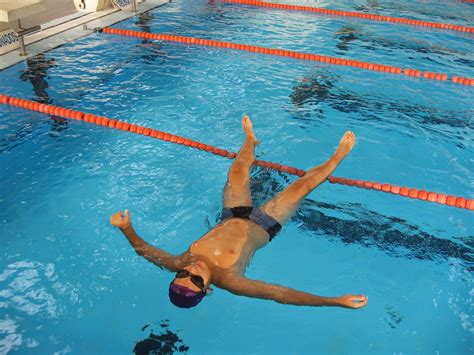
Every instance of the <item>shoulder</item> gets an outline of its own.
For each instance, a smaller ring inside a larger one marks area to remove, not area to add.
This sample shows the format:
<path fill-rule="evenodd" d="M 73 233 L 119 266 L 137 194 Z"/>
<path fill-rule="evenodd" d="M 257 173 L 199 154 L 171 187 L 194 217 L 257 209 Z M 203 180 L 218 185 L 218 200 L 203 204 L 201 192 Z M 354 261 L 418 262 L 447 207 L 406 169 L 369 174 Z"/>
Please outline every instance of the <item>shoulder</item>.
<path fill-rule="evenodd" d="M 246 282 L 246 278 L 242 276 L 237 274 L 235 271 L 226 269 L 221 269 L 215 273 L 215 278 L 213 274 L 213 281 L 212 283 L 216 286 L 220 288 L 225 289 L 233 293 L 238 292 Z"/>
<path fill-rule="evenodd" d="M 192 262 L 193 258 L 192 259 L 192 254 L 187 251 L 179 255 L 175 256 L 175 258 L 174 262 L 176 270 L 172 270 L 174 271 L 177 271 L 181 269 Z"/>
<path fill-rule="evenodd" d="M 212 270 L 212 282 L 215 286 L 220 288 L 227 289 L 231 287 L 237 282 L 237 278 L 239 278 L 239 277 L 233 269 L 224 269 L 213 265 Z"/>

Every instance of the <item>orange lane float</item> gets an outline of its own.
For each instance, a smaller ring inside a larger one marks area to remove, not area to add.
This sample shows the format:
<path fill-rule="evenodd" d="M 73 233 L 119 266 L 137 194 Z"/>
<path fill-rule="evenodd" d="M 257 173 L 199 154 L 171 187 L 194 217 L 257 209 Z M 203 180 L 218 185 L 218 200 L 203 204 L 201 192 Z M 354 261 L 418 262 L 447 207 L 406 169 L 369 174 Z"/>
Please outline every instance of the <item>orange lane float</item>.
<path fill-rule="evenodd" d="M 434 28 L 445 30 L 449 30 L 470 33 L 474 33 L 474 27 L 463 26 L 451 24 L 441 23 L 426 21 L 395 17 L 378 15 L 374 14 L 360 12 L 348 11 L 334 10 L 323 8 L 314 7 L 283 4 L 252 0 L 221 0 L 222 2 L 227 3 L 246 5 L 258 7 L 275 8 L 275 9 L 284 10 L 308 12 L 317 13 L 334 16 L 353 17 L 367 20 L 393 23 Z"/>
<path fill-rule="evenodd" d="M 349 179 L 340 177 L 330 176 L 328 180 L 333 184 L 340 184 L 350 186 L 354 186 L 360 188 L 376 190 L 420 200 L 432 202 L 460 208 L 465 208 L 469 210 L 474 210 L 474 200 L 441 193 L 415 189 L 415 188 L 402 187 L 390 184 L 366 181 Z"/>
<path fill-rule="evenodd" d="M 236 153 L 215 147 L 196 141 L 165 132 L 101 116 L 56 106 L 44 104 L 32 101 L 0 94 L 0 104 L 5 104 L 60 117 L 82 121 L 115 129 L 143 135 L 181 145 L 201 150 L 227 158 L 232 159 L 236 157 Z M 375 190 L 407 197 L 414 199 L 422 200 L 474 211 L 474 199 L 469 199 L 440 193 L 432 192 L 405 187 L 401 187 L 385 183 L 380 183 L 332 176 L 328 178 L 330 183 Z M 255 164 L 259 166 L 298 176 L 304 176 L 306 172 L 303 170 L 288 166 L 256 159 Z"/>
<path fill-rule="evenodd" d="M 471 86 L 474 86 L 474 78 L 468 78 L 456 76 L 454 76 L 451 78 L 452 82 L 459 84 Z"/>
<path fill-rule="evenodd" d="M 235 43 L 184 36 L 143 32 L 137 31 L 106 27 L 102 29 L 102 32 L 110 34 L 148 39 L 165 41 L 169 41 L 194 45 L 218 47 L 270 55 L 280 56 L 293 58 L 301 60 L 316 61 L 336 65 L 354 67 L 367 70 L 389 73 L 399 75 L 411 76 L 433 80 L 444 81 L 448 80 L 448 75 L 443 73 L 424 72 L 414 69 L 403 69 L 399 67 L 350 59 L 340 58 L 281 49 L 270 48 L 258 46 Z M 474 86 L 474 79 L 453 76 L 452 82 L 463 85 Z"/>

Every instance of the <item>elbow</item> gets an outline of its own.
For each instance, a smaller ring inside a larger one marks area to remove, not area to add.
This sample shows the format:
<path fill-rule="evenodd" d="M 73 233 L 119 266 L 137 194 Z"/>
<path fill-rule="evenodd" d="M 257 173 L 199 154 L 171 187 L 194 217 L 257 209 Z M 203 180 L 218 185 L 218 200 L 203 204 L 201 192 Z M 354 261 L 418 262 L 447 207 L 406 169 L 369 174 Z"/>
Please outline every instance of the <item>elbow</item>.
<path fill-rule="evenodd" d="M 298 300 L 291 296 L 293 295 L 288 294 L 285 292 L 278 292 L 280 293 L 276 294 L 272 297 L 275 302 L 282 304 L 289 305 L 287 304 L 299 305 Z"/>
<path fill-rule="evenodd" d="M 146 257 L 147 251 L 147 246 L 145 245 L 137 245 L 133 247 L 137 255 L 144 257 Z"/>

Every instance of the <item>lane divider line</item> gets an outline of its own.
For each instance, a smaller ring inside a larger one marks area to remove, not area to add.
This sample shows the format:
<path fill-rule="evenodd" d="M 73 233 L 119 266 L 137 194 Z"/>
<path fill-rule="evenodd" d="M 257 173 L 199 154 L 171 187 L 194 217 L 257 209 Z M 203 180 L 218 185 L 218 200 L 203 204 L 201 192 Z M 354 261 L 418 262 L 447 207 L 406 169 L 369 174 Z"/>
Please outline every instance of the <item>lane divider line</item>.
<path fill-rule="evenodd" d="M 3 95 L 0 94 L 0 104 L 9 105 L 22 108 L 29 110 L 65 118 L 83 121 L 89 123 L 138 134 L 169 142 L 186 146 L 204 151 L 227 158 L 232 159 L 236 157 L 236 153 L 215 147 L 183 137 L 157 130 L 105 117 L 52 105 L 42 104 L 34 101 Z M 474 200 L 456 196 L 413 188 L 396 186 L 396 185 L 331 176 L 328 179 L 331 184 L 338 184 L 374 190 L 411 198 L 474 211 Z M 255 165 L 273 169 L 281 172 L 299 176 L 304 176 L 306 172 L 303 170 L 288 166 L 261 160 L 256 160 Z"/>
<path fill-rule="evenodd" d="M 367 20 L 403 24 L 415 26 L 419 26 L 447 30 L 470 33 L 474 33 L 474 27 L 463 26 L 459 25 L 418 20 L 380 15 L 361 12 L 334 10 L 324 8 L 305 6 L 293 5 L 251 0 L 221 0 L 221 2 L 226 3 L 245 5 L 259 7 L 274 8 L 274 9 L 294 11 L 318 13 L 327 15 L 359 18 Z"/>
<path fill-rule="evenodd" d="M 269 48 L 265 47 L 229 42 L 182 36 L 144 32 L 107 27 L 102 29 L 102 32 L 109 34 L 147 39 L 184 43 L 193 45 L 217 47 L 258 53 L 262 54 L 295 58 L 296 59 L 314 61 L 343 66 L 348 66 L 368 70 L 415 77 L 443 81 L 448 80 L 448 75 L 444 73 L 424 72 L 414 69 L 402 68 L 394 66 L 355 60 L 305 53 L 289 50 Z M 459 76 L 452 76 L 452 83 L 470 86 L 474 86 L 474 78 L 467 78 Z"/>

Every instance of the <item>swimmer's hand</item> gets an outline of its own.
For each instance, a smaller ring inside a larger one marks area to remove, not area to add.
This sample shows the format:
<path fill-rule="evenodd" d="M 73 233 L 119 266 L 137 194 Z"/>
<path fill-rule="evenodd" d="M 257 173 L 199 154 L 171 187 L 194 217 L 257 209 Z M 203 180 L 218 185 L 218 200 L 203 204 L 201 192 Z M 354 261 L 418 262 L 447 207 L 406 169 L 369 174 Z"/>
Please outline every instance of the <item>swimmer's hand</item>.
<path fill-rule="evenodd" d="M 124 210 L 126 211 L 120 211 L 112 215 L 110 219 L 110 222 L 112 225 L 121 229 L 126 229 L 131 227 L 131 224 L 129 210 Z"/>
<path fill-rule="evenodd" d="M 356 309 L 361 308 L 367 305 L 368 301 L 368 297 L 364 295 L 345 295 L 337 298 L 337 302 L 339 306 L 347 308 Z"/>
<path fill-rule="evenodd" d="M 182 262 L 180 257 L 173 256 L 165 251 L 152 246 L 145 242 L 135 231 L 131 224 L 129 210 L 124 211 L 120 211 L 112 215 L 109 222 L 114 226 L 120 228 L 120 230 L 128 240 L 131 245 L 134 249 L 136 253 L 161 268 L 164 268 L 175 273 L 186 265 Z"/>

